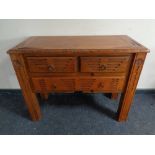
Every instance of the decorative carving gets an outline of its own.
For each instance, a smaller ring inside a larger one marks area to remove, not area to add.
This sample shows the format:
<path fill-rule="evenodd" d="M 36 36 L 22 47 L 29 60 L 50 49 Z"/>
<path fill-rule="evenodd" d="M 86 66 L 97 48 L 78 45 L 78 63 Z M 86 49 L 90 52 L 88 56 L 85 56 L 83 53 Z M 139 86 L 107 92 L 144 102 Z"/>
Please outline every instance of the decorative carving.
<path fill-rule="evenodd" d="M 47 57 L 43 58 L 39 57 L 31 58 L 33 57 L 28 57 L 27 60 L 29 66 L 29 70 L 32 72 L 75 72 L 76 60 L 76 58 L 72 57 Z"/>
<path fill-rule="evenodd" d="M 118 91 L 122 90 L 124 82 L 124 77 L 116 78 L 111 78 L 107 77 L 109 78 L 103 77 L 93 77 L 95 78 L 80 79 L 78 84 L 79 90 L 80 91 L 84 90 L 89 91 L 94 90 L 94 92 L 96 91 L 100 91 L 105 92 L 103 91 L 109 92 L 115 90 L 113 91 Z"/>
<path fill-rule="evenodd" d="M 138 67 L 139 66 L 143 64 L 144 60 L 140 58 L 136 60 L 135 63 Z"/>
<path fill-rule="evenodd" d="M 41 90 L 44 91 L 48 90 L 47 89 L 46 83 L 44 79 L 40 79 L 39 81 Z"/>
<path fill-rule="evenodd" d="M 105 83 L 101 82 L 98 84 L 98 88 L 104 88 L 104 84 Z"/>
<path fill-rule="evenodd" d="M 49 60 L 45 58 L 41 58 L 35 59 L 37 58 L 28 57 L 28 63 L 32 65 L 48 65 L 48 61 L 46 60 Z"/>
<path fill-rule="evenodd" d="M 113 90 L 117 90 L 118 85 L 119 83 L 119 79 L 112 79 L 111 83 L 111 87 Z"/>
<path fill-rule="evenodd" d="M 23 67 L 23 66 L 19 60 L 13 60 L 13 63 L 16 68 L 18 68 Z"/>
<path fill-rule="evenodd" d="M 142 58 L 138 58 L 140 59 L 135 60 L 135 73 L 134 71 L 133 76 L 131 80 L 132 82 L 131 91 L 134 91 L 135 86 L 137 83 L 137 79 L 138 81 L 140 71 L 142 67 L 142 65 L 144 61 Z"/>
<path fill-rule="evenodd" d="M 89 57 L 91 58 L 85 57 L 81 58 L 81 71 L 84 72 L 125 72 L 128 64 L 128 62 L 130 58 L 130 56 L 125 56 L 127 57 Z"/>

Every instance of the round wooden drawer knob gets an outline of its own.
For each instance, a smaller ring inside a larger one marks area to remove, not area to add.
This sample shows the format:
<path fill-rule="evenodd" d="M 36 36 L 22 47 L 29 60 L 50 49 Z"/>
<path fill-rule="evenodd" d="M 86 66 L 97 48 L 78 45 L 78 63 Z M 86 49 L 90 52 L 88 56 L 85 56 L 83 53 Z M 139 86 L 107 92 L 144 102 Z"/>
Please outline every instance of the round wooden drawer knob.
<path fill-rule="evenodd" d="M 51 72 L 55 70 L 54 66 L 50 65 L 49 64 L 48 69 L 50 72 Z"/>
<path fill-rule="evenodd" d="M 106 66 L 105 65 L 101 65 L 99 66 L 100 70 L 106 70 Z"/>
<path fill-rule="evenodd" d="M 53 84 L 52 87 L 52 89 L 56 90 L 54 89 L 56 89 L 56 85 Z"/>

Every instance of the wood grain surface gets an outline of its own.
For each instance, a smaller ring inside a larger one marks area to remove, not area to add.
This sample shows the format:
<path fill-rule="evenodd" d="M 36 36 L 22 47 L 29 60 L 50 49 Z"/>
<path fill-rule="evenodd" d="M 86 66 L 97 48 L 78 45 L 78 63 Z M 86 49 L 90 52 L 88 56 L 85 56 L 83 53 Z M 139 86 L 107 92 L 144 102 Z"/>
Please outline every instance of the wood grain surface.
<path fill-rule="evenodd" d="M 31 37 L 8 51 L 9 53 L 20 85 L 32 120 L 38 120 L 41 118 L 40 107 L 36 96 L 37 92 L 41 95 L 42 99 L 48 99 L 48 93 L 66 93 L 70 92 L 72 93 L 76 92 L 91 93 L 111 93 L 111 99 L 117 99 L 119 93 L 121 97 L 118 110 L 116 110 L 118 115 L 118 121 L 126 121 L 132 102 L 136 88 L 144 62 L 146 55 L 149 50 L 134 40 L 129 37 L 124 35 L 119 36 L 49 36 Z"/>

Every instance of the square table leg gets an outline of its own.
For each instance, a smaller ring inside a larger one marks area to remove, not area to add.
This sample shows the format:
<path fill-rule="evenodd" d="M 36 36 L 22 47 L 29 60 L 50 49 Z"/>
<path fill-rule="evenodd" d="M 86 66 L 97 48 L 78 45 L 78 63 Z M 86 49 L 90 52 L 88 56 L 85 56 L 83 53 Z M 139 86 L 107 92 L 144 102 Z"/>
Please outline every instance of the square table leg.
<path fill-rule="evenodd" d="M 130 109 L 132 102 L 132 101 L 134 97 L 136 88 L 140 75 L 143 65 L 146 55 L 146 53 L 136 53 L 134 57 L 131 69 L 129 75 L 129 79 L 127 79 L 128 81 L 124 91 L 121 96 L 120 102 L 118 110 L 118 121 L 125 121 L 127 119 L 128 113 Z"/>
<path fill-rule="evenodd" d="M 20 54 L 10 54 L 10 55 L 14 69 L 16 73 L 20 86 L 22 90 L 22 91 L 25 101 L 26 104 L 30 115 L 32 120 L 35 121 L 39 120 L 41 117 L 40 107 L 37 99 L 36 93 L 33 92 L 30 85 L 28 77 L 25 66 L 24 60 L 22 55 Z"/>

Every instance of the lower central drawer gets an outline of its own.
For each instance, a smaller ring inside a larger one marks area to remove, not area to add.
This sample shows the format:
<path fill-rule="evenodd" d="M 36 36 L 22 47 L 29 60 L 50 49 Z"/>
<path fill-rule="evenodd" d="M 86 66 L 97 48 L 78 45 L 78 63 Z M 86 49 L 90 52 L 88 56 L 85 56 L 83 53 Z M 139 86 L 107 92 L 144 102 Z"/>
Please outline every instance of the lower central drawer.
<path fill-rule="evenodd" d="M 85 76 L 87 77 L 36 77 L 32 78 L 32 86 L 34 91 L 37 92 L 73 92 L 77 91 L 90 92 L 120 92 L 123 90 L 125 78 L 123 76 L 113 77 L 89 77 Z"/>

